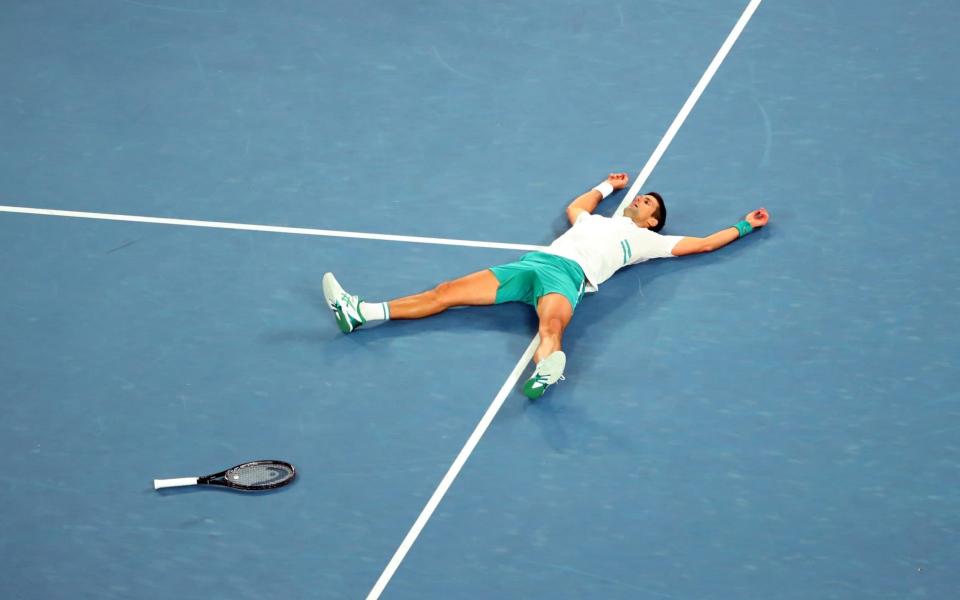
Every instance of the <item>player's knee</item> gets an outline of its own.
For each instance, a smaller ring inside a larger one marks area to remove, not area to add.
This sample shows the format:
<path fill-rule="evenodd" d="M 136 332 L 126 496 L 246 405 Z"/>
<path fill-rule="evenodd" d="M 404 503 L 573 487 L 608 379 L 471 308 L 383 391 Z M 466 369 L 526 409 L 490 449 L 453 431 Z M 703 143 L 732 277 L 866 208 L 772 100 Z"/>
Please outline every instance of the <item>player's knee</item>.
<path fill-rule="evenodd" d="M 556 317 L 549 317 L 541 319 L 539 326 L 539 332 L 542 337 L 555 337 L 562 334 L 564 327 L 563 319 Z"/>
<path fill-rule="evenodd" d="M 452 283 L 448 281 L 444 281 L 435 286 L 433 290 L 434 295 L 437 302 L 443 305 L 452 305 L 453 287 Z"/>

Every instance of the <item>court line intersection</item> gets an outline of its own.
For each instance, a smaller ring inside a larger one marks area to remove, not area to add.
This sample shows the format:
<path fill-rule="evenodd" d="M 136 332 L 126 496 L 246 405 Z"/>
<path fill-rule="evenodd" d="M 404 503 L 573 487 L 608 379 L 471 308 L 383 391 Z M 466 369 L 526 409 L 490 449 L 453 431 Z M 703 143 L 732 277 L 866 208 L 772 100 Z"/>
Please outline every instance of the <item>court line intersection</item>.
<path fill-rule="evenodd" d="M 211 228 L 332 237 L 527 251 L 543 250 L 544 246 L 522 244 L 343 231 L 333 230 L 142 216 L 0 205 L 0 212 L 63 217 Z M 415 521 L 367 596 L 367 600 L 375 600 L 379 598 L 484 434 L 531 359 L 540 339 L 537 334 L 531 341 Z M 616 212 L 620 213 L 645 183 L 762 1 L 751 0 L 692 91 L 626 194 Z"/>
<path fill-rule="evenodd" d="M 533 339 L 474 431 L 419 516 L 368 595 L 366 600 L 375 600 L 379 598 L 430 517 L 501 406 L 507 393 L 515 384 L 535 352 L 539 339 L 538 334 Z M 763 0 L 751 0 L 747 6 L 680 110 L 625 196 L 616 213 L 621 212 L 644 184 L 687 117 L 760 4 Z"/>

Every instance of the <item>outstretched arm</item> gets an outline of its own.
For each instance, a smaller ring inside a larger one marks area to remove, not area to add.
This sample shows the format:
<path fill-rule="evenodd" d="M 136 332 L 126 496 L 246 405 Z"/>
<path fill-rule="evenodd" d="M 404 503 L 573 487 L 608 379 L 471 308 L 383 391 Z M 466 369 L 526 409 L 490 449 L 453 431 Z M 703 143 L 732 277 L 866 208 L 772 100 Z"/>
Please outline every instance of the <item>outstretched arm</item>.
<path fill-rule="evenodd" d="M 587 192 L 579 196 L 572 202 L 568 206 L 566 210 L 567 217 L 571 225 L 574 224 L 581 213 L 592 213 L 601 201 L 614 190 L 622 189 L 629 183 L 629 175 L 625 173 L 611 173 L 604 182 Z M 603 192 L 601 191 L 607 183 L 610 187 Z"/>
<path fill-rule="evenodd" d="M 671 253 L 675 256 L 680 256 L 692 254 L 711 252 L 728 244 L 745 235 L 737 226 L 731 226 L 704 238 L 692 237 L 683 237 L 674 247 Z M 762 208 L 747 214 L 744 218 L 751 228 L 755 229 L 766 225 L 769 219 L 766 209 Z"/>

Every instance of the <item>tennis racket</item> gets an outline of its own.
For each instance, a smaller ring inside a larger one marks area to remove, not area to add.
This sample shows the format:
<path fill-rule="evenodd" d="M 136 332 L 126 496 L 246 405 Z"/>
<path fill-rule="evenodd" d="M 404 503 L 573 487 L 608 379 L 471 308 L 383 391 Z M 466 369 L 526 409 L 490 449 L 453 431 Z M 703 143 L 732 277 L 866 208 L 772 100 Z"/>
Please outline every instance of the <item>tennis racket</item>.
<path fill-rule="evenodd" d="M 286 485 L 292 482 L 297 474 L 294 466 L 287 462 L 271 460 L 259 460 L 241 464 L 217 473 L 204 476 L 167 479 L 154 479 L 154 486 L 155 490 L 172 487 L 199 485 L 208 485 L 224 487 L 245 491 L 261 491 L 275 489 Z"/>

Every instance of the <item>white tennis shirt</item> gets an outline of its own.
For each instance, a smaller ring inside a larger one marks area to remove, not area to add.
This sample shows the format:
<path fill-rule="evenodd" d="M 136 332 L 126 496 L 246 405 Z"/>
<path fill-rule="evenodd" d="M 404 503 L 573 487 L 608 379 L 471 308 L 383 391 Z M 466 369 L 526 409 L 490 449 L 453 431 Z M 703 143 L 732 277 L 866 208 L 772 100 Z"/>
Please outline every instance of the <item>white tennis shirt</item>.
<path fill-rule="evenodd" d="M 594 292 L 620 268 L 655 258 L 671 257 L 674 246 L 681 240 L 683 236 L 666 236 L 638 226 L 628 217 L 620 216 L 608 217 L 582 212 L 572 227 L 552 243 L 544 252 L 576 261 L 584 272 L 588 283 L 586 291 Z"/>

